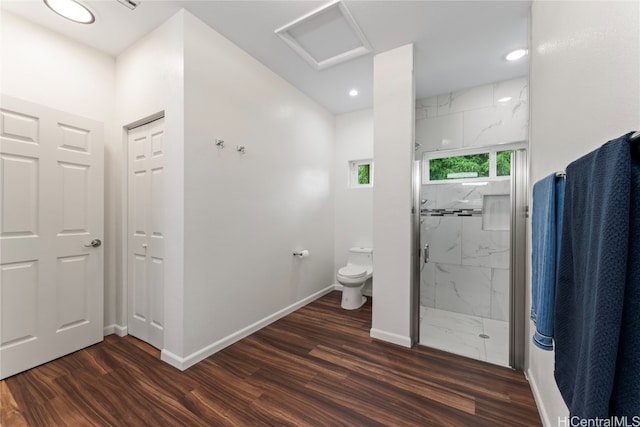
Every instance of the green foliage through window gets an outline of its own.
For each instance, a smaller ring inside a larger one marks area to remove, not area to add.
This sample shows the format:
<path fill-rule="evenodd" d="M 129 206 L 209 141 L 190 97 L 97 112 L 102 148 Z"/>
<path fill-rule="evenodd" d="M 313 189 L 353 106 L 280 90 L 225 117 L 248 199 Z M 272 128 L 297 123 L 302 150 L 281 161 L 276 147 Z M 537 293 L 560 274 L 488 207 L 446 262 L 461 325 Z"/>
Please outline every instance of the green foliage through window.
<path fill-rule="evenodd" d="M 511 166 L 510 162 L 511 154 L 514 150 L 507 150 L 505 151 L 498 151 L 496 154 L 496 160 L 497 176 L 510 176 L 510 170 Z"/>
<path fill-rule="evenodd" d="M 434 181 L 463 178 L 476 178 L 489 177 L 489 153 L 478 154 L 432 159 L 429 162 L 430 181 Z"/>
<path fill-rule="evenodd" d="M 362 164 L 358 165 L 358 184 L 362 185 L 366 185 L 370 184 L 370 165 L 368 164 Z"/>

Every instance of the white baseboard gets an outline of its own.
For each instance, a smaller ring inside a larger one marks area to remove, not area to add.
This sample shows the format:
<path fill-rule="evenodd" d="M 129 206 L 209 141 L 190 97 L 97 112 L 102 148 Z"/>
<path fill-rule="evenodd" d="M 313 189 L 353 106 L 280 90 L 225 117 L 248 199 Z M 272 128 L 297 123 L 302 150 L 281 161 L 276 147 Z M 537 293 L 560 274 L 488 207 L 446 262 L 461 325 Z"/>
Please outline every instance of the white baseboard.
<path fill-rule="evenodd" d="M 161 350 L 161 360 L 178 369 L 183 371 L 219 351 L 227 347 L 295 311 L 321 297 L 335 290 L 335 285 L 331 285 L 326 288 L 311 295 L 236 332 L 213 343 L 183 358 L 165 349 Z"/>
<path fill-rule="evenodd" d="M 542 421 L 545 427 L 555 427 L 558 423 L 552 423 L 549 417 L 549 415 L 544 405 L 544 401 L 541 395 L 537 384 L 534 378 L 529 369 L 525 370 L 525 375 L 531 387 L 532 392 Z"/>
<path fill-rule="evenodd" d="M 128 335 L 128 331 L 127 326 L 122 326 L 115 324 L 111 324 L 113 325 L 106 326 L 104 327 L 103 332 L 103 336 L 112 335 L 110 334 L 115 334 L 121 337 Z"/>
<path fill-rule="evenodd" d="M 186 366 L 186 358 L 183 358 L 165 349 L 161 349 L 161 360 L 178 369 L 182 371 L 193 365 Z"/>
<path fill-rule="evenodd" d="M 411 342 L 411 338 L 407 336 L 404 336 L 372 328 L 370 331 L 370 337 L 381 340 L 395 344 L 405 347 L 410 348 L 412 347 Z"/>

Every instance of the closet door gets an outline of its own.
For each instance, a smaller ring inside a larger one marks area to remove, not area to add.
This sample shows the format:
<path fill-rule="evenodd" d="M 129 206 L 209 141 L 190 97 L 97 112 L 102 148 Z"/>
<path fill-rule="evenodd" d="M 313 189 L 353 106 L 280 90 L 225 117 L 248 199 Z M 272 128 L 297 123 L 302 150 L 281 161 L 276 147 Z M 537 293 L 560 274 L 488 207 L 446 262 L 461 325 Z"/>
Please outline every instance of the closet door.
<path fill-rule="evenodd" d="M 98 122 L 14 98 L 2 96 L 0 112 L 0 379 L 10 376 L 96 343 L 103 339 L 103 190 L 104 181 L 103 158 L 103 124 Z"/>
<path fill-rule="evenodd" d="M 128 274 L 128 333 L 147 342 L 157 348 L 162 350 L 164 334 L 164 227 L 162 218 L 164 185 L 164 118 L 129 131 L 128 138 Z"/>

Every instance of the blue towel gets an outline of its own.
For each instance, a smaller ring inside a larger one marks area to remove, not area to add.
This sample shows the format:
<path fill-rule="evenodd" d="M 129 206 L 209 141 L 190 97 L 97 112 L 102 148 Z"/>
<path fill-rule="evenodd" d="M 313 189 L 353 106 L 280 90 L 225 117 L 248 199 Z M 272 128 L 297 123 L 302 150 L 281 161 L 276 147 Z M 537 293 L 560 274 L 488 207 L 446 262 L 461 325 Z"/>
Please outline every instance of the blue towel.
<path fill-rule="evenodd" d="M 544 350 L 553 350 L 554 304 L 557 272 L 559 257 L 559 249 L 562 226 L 562 215 L 564 199 L 564 190 L 565 182 L 563 177 L 556 177 L 555 173 L 539 181 L 533 186 L 532 231 L 532 296 L 531 317 L 536 327 L 532 340 L 535 345 Z"/>
<path fill-rule="evenodd" d="M 610 415 L 640 416 L 640 158 L 631 164 L 631 177 L 630 200 L 629 255 L 627 259 L 627 276 L 622 314 L 622 323 L 614 383 L 614 389 L 610 404 Z"/>
<path fill-rule="evenodd" d="M 562 396 L 572 415 L 585 419 L 604 418 L 615 415 L 640 415 L 640 329 L 638 321 L 640 274 L 638 227 L 640 223 L 631 208 L 638 208 L 638 165 L 630 159 L 629 134 L 608 143 L 567 166 L 560 262 L 556 292 L 554 333 L 555 345 L 555 378 Z"/>

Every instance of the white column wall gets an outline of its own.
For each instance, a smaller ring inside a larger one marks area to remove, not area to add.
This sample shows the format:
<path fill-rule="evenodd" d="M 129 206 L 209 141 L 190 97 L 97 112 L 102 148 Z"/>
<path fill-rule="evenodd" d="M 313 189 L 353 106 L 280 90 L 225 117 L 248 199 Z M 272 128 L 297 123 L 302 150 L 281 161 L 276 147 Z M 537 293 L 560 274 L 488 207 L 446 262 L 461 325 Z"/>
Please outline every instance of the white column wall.
<path fill-rule="evenodd" d="M 640 129 L 640 2 L 558 2 L 534 1 L 532 8 L 532 26 L 530 92 L 531 107 L 530 148 L 530 185 L 554 171 L 563 170 L 567 164 L 607 142 L 631 130 Z M 557 388 L 553 375 L 554 365 L 554 353 L 540 350 L 529 341 L 534 327 L 530 324 L 527 372 L 545 426 L 558 426 L 558 417 L 567 417 L 568 411 Z M 530 276 L 527 291 L 530 296 Z"/>
<path fill-rule="evenodd" d="M 373 200 L 374 271 L 372 337 L 410 347 L 411 307 L 412 213 L 412 180 L 415 116 L 415 95 L 413 65 L 413 45 L 409 44 L 374 56 L 374 132 L 375 180 Z"/>
<path fill-rule="evenodd" d="M 184 306 L 184 161 L 184 11 L 180 11 L 166 22 L 131 46 L 117 58 L 117 91 L 116 96 L 117 128 L 122 165 L 120 173 L 110 178 L 118 180 L 126 176 L 126 160 L 122 150 L 126 136 L 123 127 L 142 119 L 165 111 L 165 141 L 164 220 L 166 225 L 165 248 L 165 288 L 164 301 L 165 333 L 162 357 L 165 361 L 168 354 L 182 354 L 184 346 L 183 314 Z M 127 320 L 126 249 L 124 255 L 120 253 L 122 285 L 118 290 L 117 300 L 120 320 L 124 325 Z M 119 206 L 119 214 L 126 218 L 126 206 Z M 126 194 L 126 180 L 122 179 L 121 194 Z M 118 236 L 124 237 L 122 228 Z"/>

